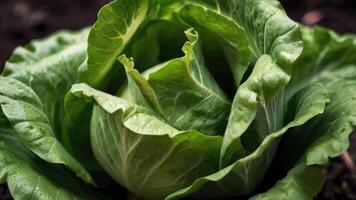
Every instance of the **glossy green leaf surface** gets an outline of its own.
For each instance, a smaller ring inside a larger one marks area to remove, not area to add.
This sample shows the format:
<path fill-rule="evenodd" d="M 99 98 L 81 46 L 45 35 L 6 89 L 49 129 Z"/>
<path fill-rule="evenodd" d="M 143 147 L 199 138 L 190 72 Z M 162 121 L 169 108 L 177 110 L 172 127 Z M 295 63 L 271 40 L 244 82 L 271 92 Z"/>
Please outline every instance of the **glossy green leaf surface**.
<path fill-rule="evenodd" d="M 90 186 L 86 186 L 71 174 L 55 165 L 47 163 L 37 157 L 37 156 L 27 149 L 25 144 L 23 144 L 17 136 L 15 131 L 10 129 L 0 129 L 0 183 L 7 183 L 12 196 L 14 199 L 25 200 L 30 199 L 43 200 L 66 199 L 76 199 L 80 200 L 99 199 L 107 199 L 103 196 L 98 196 Z"/>
<path fill-rule="evenodd" d="M 77 33 L 57 33 L 47 39 L 39 41 L 35 41 L 26 47 L 16 49 L 14 53 L 5 67 L 4 73 L 5 77 L 0 77 L 0 103 L 2 111 L 13 127 L 18 135 L 31 151 L 43 159 L 52 163 L 63 164 L 73 171 L 79 177 L 88 182 L 93 183 L 92 178 L 87 171 L 68 151 L 61 142 L 65 143 L 72 138 L 67 138 L 69 133 L 66 129 L 69 125 L 65 118 L 63 106 L 64 96 L 71 86 L 76 80 L 76 72 L 80 65 L 85 61 L 86 55 L 86 45 L 85 41 L 87 37 L 88 29 Z"/>
<path fill-rule="evenodd" d="M 173 126 L 181 130 L 195 129 L 207 134 L 222 134 L 227 120 L 227 116 L 230 106 L 230 101 L 219 87 L 205 66 L 204 59 L 201 50 L 199 36 L 192 28 L 186 32 L 189 41 L 185 43 L 183 50 L 186 56 L 171 60 L 142 75 L 138 71 L 134 69 L 134 62 L 122 56 L 119 59 L 125 67 L 128 78 L 128 88 L 132 101 L 138 104 L 152 109 L 162 116 Z M 193 119 L 195 123 L 191 123 Z"/>
<path fill-rule="evenodd" d="M 231 19 L 222 15 L 211 10 L 206 10 L 205 7 L 192 4 L 188 4 L 181 9 L 180 14 L 181 18 L 189 24 L 197 29 L 197 31 L 206 34 L 212 34 L 217 41 L 218 45 L 222 46 L 223 52 L 227 60 L 230 69 L 233 75 L 235 81 L 235 85 L 238 86 L 250 62 L 251 54 L 249 48 L 249 44 L 247 35 L 243 28 Z M 213 43 L 209 45 L 217 45 Z M 217 68 L 221 66 L 219 66 L 213 66 Z M 213 48 L 210 46 L 206 48 Z"/>
<path fill-rule="evenodd" d="M 340 155 L 349 145 L 348 137 L 356 125 L 356 39 L 355 35 L 342 36 L 322 27 L 306 28 L 289 19 L 278 0 L 114 0 L 100 10 L 93 28 L 75 32 L 62 31 L 15 50 L 0 77 L 0 184 L 7 184 L 14 199 L 69 199 L 122 199 L 121 186 L 138 198 L 157 200 L 187 199 L 242 199 L 267 200 L 272 199 L 311 200 L 318 194 L 324 181 L 322 170 L 329 160 Z"/>
<path fill-rule="evenodd" d="M 321 27 L 312 28 L 302 27 L 304 50 L 301 56 L 294 65 L 293 70 L 293 75 L 289 85 L 288 86 L 286 95 L 286 99 L 288 99 L 296 92 L 312 82 L 318 82 L 329 83 L 327 82 L 343 79 L 355 79 L 356 75 L 356 57 L 353 52 L 356 50 L 356 37 L 353 35 L 340 36 L 334 32 Z"/>
<path fill-rule="evenodd" d="M 281 129 L 268 135 L 254 152 L 236 161 L 232 164 L 213 174 L 196 180 L 191 186 L 178 191 L 167 197 L 167 199 L 178 199 L 200 190 L 206 183 L 212 183 L 216 185 L 214 191 L 218 191 L 226 195 L 224 195 L 217 193 L 207 194 L 210 196 L 216 195 L 216 199 L 220 196 L 241 196 L 249 194 L 260 182 L 263 178 L 264 174 L 267 170 L 277 150 L 280 140 L 289 129 L 303 125 L 304 123 L 323 112 L 326 102 L 328 102 L 328 94 L 326 88 L 321 85 L 314 85 L 302 93 L 303 95 L 296 97 L 299 105 L 303 105 L 296 109 L 294 119 Z"/>
<path fill-rule="evenodd" d="M 304 27 L 303 30 L 303 37 L 305 48 L 302 55 L 295 64 L 292 78 L 287 88 L 286 98 L 288 99 L 298 91 L 310 84 L 314 82 L 321 82 L 326 85 L 330 97 L 330 101 L 322 115 L 299 127 L 290 130 L 282 143 L 280 153 L 280 162 L 284 162 L 286 167 L 291 167 L 295 164 L 291 171 L 288 172 L 284 178 L 277 182 L 273 188 L 262 194 L 258 195 L 251 199 L 301 199 L 313 199 L 322 188 L 324 178 L 320 165 L 324 165 L 328 162 L 329 158 L 333 158 L 341 154 L 349 145 L 349 135 L 353 130 L 355 126 L 355 106 L 356 100 L 355 95 L 356 85 L 354 80 L 356 69 L 355 65 L 356 63 L 352 51 L 355 47 L 355 36 L 340 36 L 333 32 L 319 27 L 312 29 Z M 290 100 L 289 105 L 297 104 Z"/>
<path fill-rule="evenodd" d="M 240 1 L 231 1 L 232 17 L 245 28 L 249 38 L 250 48 L 254 56 L 258 59 L 251 74 L 243 84 L 238 89 L 235 95 L 229 119 L 229 122 L 224 137 L 224 142 L 222 147 L 220 164 L 222 167 L 226 166 L 239 158 L 252 152 L 269 133 L 279 130 L 283 125 L 283 96 L 284 88 L 287 84 L 291 76 L 292 63 L 300 56 L 302 49 L 302 38 L 297 24 L 289 19 L 281 8 L 278 1 L 246 1 L 242 0 Z M 279 24 L 284 24 L 281 28 Z"/>
<path fill-rule="evenodd" d="M 150 5 L 150 0 L 116 0 L 102 8 L 99 12 L 97 21 L 94 25 L 90 32 L 88 42 L 88 63 L 80 69 L 80 81 L 87 83 L 95 87 L 99 87 L 104 78 L 110 71 L 116 60 L 147 16 Z"/>
<path fill-rule="evenodd" d="M 250 46 L 254 56 L 257 58 L 264 54 L 271 55 L 274 60 L 284 69 L 289 73 L 292 65 L 302 52 L 303 43 L 301 40 L 301 34 L 299 29 L 299 25 L 288 18 L 278 0 L 268 0 L 264 1 L 256 0 L 232 0 L 226 2 L 230 7 L 231 16 L 245 29 L 249 38 Z"/>

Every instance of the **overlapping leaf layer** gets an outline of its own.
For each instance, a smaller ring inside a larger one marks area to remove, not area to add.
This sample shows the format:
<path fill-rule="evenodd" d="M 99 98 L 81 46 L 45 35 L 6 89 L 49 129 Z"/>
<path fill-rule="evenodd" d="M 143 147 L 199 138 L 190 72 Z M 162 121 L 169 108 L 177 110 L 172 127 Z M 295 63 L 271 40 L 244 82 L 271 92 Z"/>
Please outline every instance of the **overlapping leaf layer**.
<path fill-rule="evenodd" d="M 302 27 L 289 19 L 277 0 L 228 0 L 224 1 L 208 0 L 115 0 L 101 9 L 97 21 L 92 28 L 76 32 L 60 32 L 15 50 L 0 77 L 0 182 L 8 184 L 14 199 L 106 199 L 109 179 L 107 175 L 131 192 L 146 199 L 178 199 L 190 196 L 199 199 L 247 198 L 256 199 L 312 199 L 320 190 L 323 183 L 322 166 L 326 164 L 329 158 L 339 156 L 348 146 L 348 136 L 356 125 L 356 37 L 352 35 L 342 36 L 320 27 L 312 28 Z M 281 178 L 278 182 L 266 179 L 274 169 Z"/>

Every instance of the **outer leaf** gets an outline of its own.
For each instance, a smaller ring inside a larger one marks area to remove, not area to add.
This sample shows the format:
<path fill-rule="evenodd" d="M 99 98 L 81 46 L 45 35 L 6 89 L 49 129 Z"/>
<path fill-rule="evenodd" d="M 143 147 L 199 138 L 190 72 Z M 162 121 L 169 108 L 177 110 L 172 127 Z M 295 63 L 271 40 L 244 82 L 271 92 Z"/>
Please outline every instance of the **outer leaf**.
<path fill-rule="evenodd" d="M 184 45 L 183 49 L 185 56 L 181 58 L 173 59 L 146 72 L 146 77 L 139 74 L 137 70 L 133 69 L 133 62 L 124 57 L 118 58 L 125 66 L 128 77 L 128 85 L 132 100 L 138 104 L 151 108 L 162 115 L 171 125 L 181 130 L 194 129 L 209 134 L 221 134 L 224 130 L 230 106 L 230 101 L 221 90 L 205 66 L 204 59 L 200 48 L 200 44 L 197 33 L 191 29 L 186 32 L 189 41 Z"/>
<path fill-rule="evenodd" d="M 43 72 L 44 68 L 48 68 L 47 64 L 56 65 L 62 65 L 66 68 L 62 73 L 67 72 L 67 80 L 76 79 L 76 72 L 77 68 L 73 68 L 65 65 L 70 65 L 70 63 L 66 63 L 64 58 L 71 57 L 71 62 L 76 62 L 80 64 L 83 62 L 83 57 L 86 53 L 82 51 L 87 47 L 85 43 L 87 39 L 89 29 L 85 29 L 77 32 L 59 31 L 44 39 L 33 41 L 24 47 L 17 47 L 6 64 L 2 75 L 5 76 L 16 74 L 24 76 L 25 74 L 34 76 L 34 72 Z M 53 65 L 51 71 L 56 71 L 57 69 Z M 35 65 L 38 68 L 34 68 Z"/>
<path fill-rule="evenodd" d="M 280 147 L 276 170 L 283 172 L 293 167 L 283 179 L 278 182 L 275 186 L 266 192 L 253 198 L 254 199 L 302 199 L 313 199 L 316 194 L 320 191 L 323 184 L 323 176 L 320 165 L 326 164 L 329 158 L 339 156 L 349 145 L 349 141 L 348 137 L 355 126 L 356 103 L 355 96 L 356 84 L 354 80 L 348 82 L 347 79 L 354 79 L 356 74 L 356 58 L 353 53 L 356 49 L 356 39 L 352 36 L 345 36 L 341 37 L 334 33 L 323 28 L 318 27 L 313 29 L 307 28 L 302 28 L 304 43 L 305 47 L 301 56 L 294 65 L 292 78 L 287 88 L 286 97 L 288 100 L 297 92 L 303 88 L 314 82 L 321 82 L 327 85 L 331 101 L 327 106 L 324 114 L 310 121 L 302 126 L 290 130 Z M 299 105 L 291 100 L 290 99 L 289 105 Z M 284 163 L 283 168 L 277 166 L 282 162 Z"/>
<path fill-rule="evenodd" d="M 289 19 L 287 16 L 278 0 L 232 0 L 226 2 L 229 4 L 231 15 L 247 32 L 251 49 L 256 59 L 265 54 L 271 55 L 274 60 L 288 73 L 290 73 L 292 65 L 301 54 L 303 45 L 298 24 Z"/>
<path fill-rule="evenodd" d="M 103 199 L 106 197 L 96 195 L 94 189 L 84 185 L 70 173 L 69 173 L 62 169 L 44 162 L 29 151 L 16 135 L 14 130 L 0 128 L 0 183 L 8 182 L 7 183 L 13 198 L 19 200 L 35 199 L 37 200 L 60 199 L 96 199 L 94 198 Z"/>
<path fill-rule="evenodd" d="M 75 157 L 82 152 L 75 152 L 72 146 L 76 146 L 82 141 L 85 141 L 85 131 L 75 131 L 79 141 L 75 141 L 73 145 L 73 137 L 69 137 L 72 130 L 73 132 L 73 127 L 67 127 L 69 123 L 64 116 L 63 101 L 65 95 L 77 78 L 77 71 L 79 67 L 84 61 L 86 57 L 86 42 L 89 30 L 86 29 L 82 31 L 73 33 L 67 32 L 62 32 L 56 33 L 49 37 L 42 40 L 36 40 L 24 47 L 17 48 L 6 65 L 4 71 L 4 76 L 9 76 L 24 83 L 32 89 L 36 94 L 41 102 L 42 110 L 47 116 L 51 124 L 52 128 L 56 129 L 55 132 L 56 136 L 65 147 L 76 153 Z"/>
<path fill-rule="evenodd" d="M 307 159 L 306 161 L 308 165 L 320 165 L 328 163 L 328 158 L 332 158 L 339 155 L 349 147 L 349 136 L 356 125 L 356 83 L 354 80 L 350 81 L 344 81 L 342 80 L 328 86 L 331 98 L 331 102 L 326 109 L 325 114 L 321 118 L 322 118 L 316 125 L 314 122 L 313 126 L 318 128 L 315 134 L 312 138 L 320 137 L 311 144 L 306 152 L 307 152 Z"/>
<path fill-rule="evenodd" d="M 112 177 L 131 191 L 139 195 L 148 199 L 161 199 L 172 192 L 188 185 L 199 177 L 212 173 L 218 169 L 219 150 L 221 143 L 221 136 L 206 136 L 196 131 L 191 131 L 181 132 L 166 124 L 157 117 L 150 111 L 137 105 L 131 104 L 120 98 L 103 93 L 93 89 L 83 84 L 79 84 L 73 86 L 68 98 L 77 98 L 79 102 L 91 101 L 95 102 L 91 128 L 92 143 L 96 157 L 101 164 Z"/>
<path fill-rule="evenodd" d="M 258 0 L 236 0 L 227 2 L 230 3 L 232 17 L 247 31 L 252 52 L 256 58 L 259 58 L 255 66 L 254 72 L 242 86 L 238 90 L 235 96 L 231 113 L 222 148 L 221 158 L 221 166 L 226 166 L 238 158 L 256 149 L 259 144 L 266 135 L 281 128 L 283 124 L 283 91 L 290 78 L 293 62 L 300 56 L 302 49 L 302 42 L 300 32 L 298 25 L 287 17 L 277 0 L 272 0 L 262 1 Z M 270 57 L 262 56 L 264 54 L 270 55 Z M 264 74 L 259 74 L 260 69 Z"/>
<path fill-rule="evenodd" d="M 221 156 L 221 166 L 223 167 L 229 165 L 237 159 L 245 155 L 254 150 L 264 138 L 268 134 L 281 128 L 283 121 L 283 101 L 279 95 L 279 94 L 287 83 L 290 77 L 285 71 L 274 62 L 270 56 L 264 54 L 257 62 L 252 73 L 247 80 L 239 88 L 234 99 L 227 127 L 225 133 Z M 245 131 L 249 128 L 254 119 L 255 123 L 245 134 Z M 245 138 L 240 136 L 244 133 Z"/>
<path fill-rule="evenodd" d="M 237 24 L 231 19 L 226 17 L 225 16 L 201 6 L 189 4 L 180 9 L 180 17 L 195 28 L 203 34 L 208 34 L 216 39 L 219 44 L 218 45 L 222 46 L 224 53 L 235 80 L 235 85 L 238 86 L 247 68 L 250 61 L 250 54 L 249 47 L 248 38 L 243 28 Z M 207 44 L 206 45 L 212 46 L 215 44 Z M 217 68 L 221 66 L 219 66 L 213 66 Z M 208 42 L 212 43 L 211 41 Z"/>
<path fill-rule="evenodd" d="M 97 21 L 90 32 L 88 43 L 88 64 L 83 66 L 80 70 L 80 81 L 87 83 L 95 87 L 104 86 L 103 82 L 110 71 L 117 58 L 122 52 L 139 27 L 143 22 L 147 16 L 151 0 L 116 0 L 102 8 L 99 12 Z"/>
<path fill-rule="evenodd" d="M 63 104 L 64 96 L 76 78 L 77 70 L 86 57 L 86 39 L 88 31 L 84 30 L 77 33 L 57 33 L 46 39 L 33 42 L 24 48 L 17 48 L 10 60 L 6 65 L 4 73 L 7 77 L 0 77 L 0 105 L 4 114 L 21 139 L 28 147 L 32 151 L 46 161 L 53 163 L 63 164 L 73 171 L 78 176 L 87 182 L 92 182 L 90 175 L 76 159 L 62 146 L 61 142 L 65 142 L 67 148 L 70 148 L 71 142 L 77 144 L 70 135 L 70 128 L 69 124 L 66 120 L 64 113 Z M 76 156 L 82 158 L 80 154 L 86 149 L 77 149 L 77 151 L 70 151 L 77 153 Z M 78 131 L 76 136 L 86 136 L 82 132 Z M 81 137 L 77 139 L 84 142 L 86 137 Z M 84 146 L 90 149 L 87 142 Z M 84 157 L 88 158 L 90 154 Z"/>
<path fill-rule="evenodd" d="M 290 165 L 297 161 L 296 166 L 288 173 L 286 177 L 281 180 L 271 189 L 265 193 L 257 196 L 253 199 L 263 200 L 266 199 L 299 199 L 303 196 L 306 200 L 314 198 L 316 194 L 320 191 L 324 182 L 322 170 L 320 166 L 326 164 L 329 158 L 336 157 L 346 150 L 349 145 L 349 135 L 353 130 L 356 125 L 356 81 L 342 81 L 329 85 L 331 101 L 326 108 L 325 113 L 300 127 L 291 130 L 285 139 L 281 146 L 282 157 L 280 160 L 286 164 Z"/>
<path fill-rule="evenodd" d="M 332 81 L 343 79 L 354 79 L 356 76 L 356 56 L 354 53 L 356 50 L 356 37 L 351 35 L 347 36 L 339 36 L 334 32 L 320 27 L 312 28 L 303 27 L 302 29 L 304 43 L 305 47 L 301 56 L 294 65 L 292 78 L 289 84 L 288 84 L 286 96 L 287 100 L 295 93 L 312 82 L 319 82 L 328 83 Z"/>
<path fill-rule="evenodd" d="M 20 138 L 29 149 L 46 161 L 54 163 L 63 164 L 69 168 L 86 182 L 93 182 L 87 171 L 83 168 L 81 164 L 74 159 L 66 150 L 57 139 L 50 122 L 48 118 L 42 109 L 42 105 L 37 96 L 28 86 L 14 79 L 10 78 L 0 77 L 0 104 L 3 112 Z M 32 98 L 27 100 L 28 97 Z"/>
<path fill-rule="evenodd" d="M 292 169 L 288 173 L 286 177 L 281 180 L 272 188 L 265 193 L 254 196 L 249 200 L 284 200 L 286 199 L 297 200 L 301 199 L 306 200 L 312 200 L 318 194 L 321 189 L 324 182 L 324 175 L 322 172 L 321 167 L 317 166 L 307 166 L 304 162 L 297 165 Z"/>
<path fill-rule="evenodd" d="M 348 136 L 352 129 L 354 122 L 355 109 L 354 108 L 355 100 L 354 93 L 355 87 L 354 80 L 356 77 L 356 58 L 352 53 L 356 48 L 356 36 L 340 36 L 333 32 L 322 28 L 318 27 L 314 29 L 303 28 L 303 38 L 308 48 L 304 50 L 301 58 L 305 59 L 308 63 L 298 59 L 294 72 L 296 76 L 288 86 L 288 90 L 287 97 L 306 85 L 297 83 L 297 80 L 308 82 L 321 82 L 327 85 L 331 95 L 331 102 L 323 116 L 308 125 L 308 130 L 314 134 L 304 132 L 300 136 L 305 142 L 305 146 L 299 146 L 294 161 L 310 143 L 310 141 L 317 140 L 310 148 L 314 150 L 307 150 L 315 152 L 308 154 L 307 161 L 307 165 L 316 164 L 322 164 L 326 163 L 329 157 L 334 157 L 342 152 L 348 145 Z M 321 48 L 323 51 L 318 51 L 314 48 Z M 317 151 L 319 147 L 322 151 Z M 294 132 L 300 132 L 299 129 Z M 337 142 L 334 138 L 338 138 Z M 313 57 L 316 61 L 311 59 Z"/>
<path fill-rule="evenodd" d="M 325 88 L 321 85 L 315 85 L 300 93 L 303 95 L 296 97 L 299 105 L 296 109 L 294 120 L 278 131 L 268 135 L 254 152 L 243 158 L 238 160 L 227 167 L 211 175 L 198 179 L 190 186 L 184 189 L 178 191 L 170 195 L 165 199 L 177 199 L 188 195 L 198 191 L 205 185 L 211 186 L 208 190 L 205 190 L 205 195 L 209 195 L 210 198 L 221 198 L 221 193 L 225 193 L 225 196 L 240 196 L 249 194 L 258 184 L 262 180 L 265 173 L 273 158 L 278 146 L 280 140 L 288 129 L 299 126 L 303 124 L 315 116 L 323 112 L 325 105 L 328 100 L 328 96 Z"/>

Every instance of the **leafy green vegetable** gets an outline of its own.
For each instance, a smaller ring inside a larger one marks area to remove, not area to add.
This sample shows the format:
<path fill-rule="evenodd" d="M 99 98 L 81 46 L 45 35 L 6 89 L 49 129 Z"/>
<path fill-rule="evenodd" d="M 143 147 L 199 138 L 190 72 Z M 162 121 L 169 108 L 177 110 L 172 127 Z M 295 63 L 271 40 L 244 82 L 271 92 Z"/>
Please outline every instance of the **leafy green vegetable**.
<path fill-rule="evenodd" d="M 90 150 L 88 129 L 81 130 L 73 127 L 67 119 L 64 113 L 64 97 L 77 78 L 77 70 L 86 58 L 86 40 L 88 33 L 88 28 L 78 32 L 58 32 L 43 40 L 37 40 L 24 47 L 17 48 L 6 65 L 3 74 L 0 78 L 0 132 L 1 182 L 7 182 L 14 199 L 53 199 L 57 198 L 66 199 L 90 199 L 95 190 L 84 183 L 95 184 L 88 170 L 92 172 L 100 169 L 94 160 Z M 73 172 L 78 178 L 74 177 L 69 171 Z M 80 138 L 74 137 L 75 133 Z"/>
<path fill-rule="evenodd" d="M 227 17 L 221 15 L 211 10 L 206 11 L 204 7 L 191 4 L 189 4 L 181 8 L 180 15 L 184 21 L 196 28 L 203 34 L 212 34 L 222 48 L 235 81 L 235 85 L 238 86 L 247 68 L 250 61 L 250 54 L 247 35 L 243 28 L 231 19 Z M 213 48 L 214 43 L 210 44 L 207 44 L 209 49 Z"/>
<path fill-rule="evenodd" d="M 226 115 L 228 114 L 231 105 L 230 101 L 216 83 L 205 66 L 197 33 L 191 29 L 185 32 L 189 40 L 184 46 L 183 49 L 185 56 L 181 58 L 171 60 L 161 65 L 156 69 L 151 72 L 146 72 L 147 80 L 137 70 L 133 69 L 133 62 L 124 57 L 119 58 L 125 67 L 128 78 L 128 86 L 132 100 L 138 104 L 151 108 L 165 117 L 170 124 L 182 130 L 193 129 L 209 134 L 222 134 L 227 119 Z M 196 119 L 196 123 L 191 123 L 190 119 Z"/>
<path fill-rule="evenodd" d="M 105 197 L 93 193 L 94 189 L 90 187 L 86 186 L 82 183 L 70 173 L 54 165 L 45 162 L 29 151 L 16 135 L 15 131 L 10 129 L 0 129 L 0 183 L 8 182 L 7 183 L 14 199 L 37 199 L 41 200 L 50 199 L 100 199 Z"/>
<path fill-rule="evenodd" d="M 254 152 L 243 158 L 238 160 L 229 166 L 221 170 L 216 173 L 197 180 L 189 187 L 172 194 L 166 199 L 176 199 L 178 198 L 199 190 L 203 185 L 209 182 L 215 182 L 216 186 L 220 191 L 229 195 L 240 196 L 249 194 L 257 185 L 261 180 L 271 162 L 276 151 L 281 138 L 289 129 L 303 124 L 310 119 L 324 111 L 325 104 L 328 99 L 326 89 L 321 85 L 314 85 L 304 91 L 300 97 L 296 97 L 296 100 L 300 106 L 296 111 L 294 119 L 281 129 L 268 135 Z M 208 195 L 216 195 L 216 193 Z"/>
<path fill-rule="evenodd" d="M 229 0 L 225 1 L 207 0 L 114 0 L 100 10 L 97 21 L 92 28 L 76 32 L 60 32 L 17 49 L 8 61 L 0 78 L 0 183 L 7 183 L 14 199 L 105 199 L 116 191 L 107 175 L 132 193 L 146 199 L 158 200 L 163 199 L 169 200 L 190 197 L 201 199 L 248 198 L 257 200 L 272 199 L 313 199 L 321 189 L 324 180 L 322 168 L 330 158 L 340 155 L 349 145 L 348 137 L 356 125 L 356 35 L 341 36 L 327 29 L 302 27 L 289 19 L 277 0 Z M 115 199 L 123 197 L 110 196 Z"/>
<path fill-rule="evenodd" d="M 32 151 L 46 161 L 53 163 L 63 164 L 72 170 L 80 177 L 87 182 L 93 182 L 89 174 L 79 162 L 68 152 L 57 138 L 59 138 L 66 144 L 66 122 L 63 118 L 63 104 L 64 96 L 70 87 L 76 80 L 76 71 L 86 57 L 86 45 L 85 40 L 88 30 L 75 34 L 59 33 L 44 41 L 37 41 L 23 48 L 18 48 L 7 64 L 4 73 L 5 77 L 0 77 L 0 104 L 3 112 L 20 138 L 28 147 Z"/>
<path fill-rule="evenodd" d="M 147 16 L 150 4 L 150 0 L 121 0 L 119 1 L 114 1 L 103 8 L 98 15 L 98 20 L 94 25 L 90 33 L 88 41 L 88 64 L 83 66 L 80 70 L 80 81 L 87 82 L 91 85 L 98 87 L 101 83 L 110 70 L 117 58 L 122 52 L 128 43 Z M 95 77 L 91 76 L 96 73 Z"/>
<path fill-rule="evenodd" d="M 85 85 L 78 84 L 73 86 L 70 94 L 84 99 L 84 101 L 95 102 L 91 126 L 91 142 L 97 159 L 111 176 L 120 183 L 124 185 L 131 191 L 150 199 L 160 199 L 182 187 L 186 186 L 197 178 L 212 173 L 218 169 L 219 150 L 221 145 L 222 138 L 218 136 L 206 136 L 196 131 L 179 131 L 160 120 L 155 114 L 138 105 L 132 104 L 124 100 L 95 90 Z M 145 153 L 152 150 L 155 152 L 149 153 Z M 155 177 L 161 177 L 158 181 Z"/>
<path fill-rule="evenodd" d="M 254 199 L 280 199 L 302 197 L 305 199 L 312 199 L 321 189 L 323 182 L 323 177 L 320 167 L 328 162 L 328 158 L 340 155 L 349 145 L 349 141 L 348 137 L 356 125 L 355 121 L 356 111 L 355 106 L 356 100 L 355 96 L 356 84 L 355 80 L 356 62 L 355 56 L 351 53 L 356 47 L 356 40 L 355 36 L 347 36 L 341 37 L 335 33 L 319 27 L 313 29 L 307 28 L 303 28 L 303 39 L 305 46 L 303 53 L 296 63 L 293 72 L 297 76 L 292 76 L 292 79 L 287 88 L 286 98 L 291 98 L 289 96 L 312 82 L 321 82 L 325 84 L 329 92 L 330 102 L 327 106 L 323 114 L 303 125 L 294 129 L 285 137 L 280 149 L 280 161 L 285 163 L 284 172 L 296 163 L 292 170 L 280 181 L 271 189 L 265 193 L 258 196 Z M 295 103 L 290 100 L 290 104 Z M 294 141 L 301 141 L 297 143 Z"/>

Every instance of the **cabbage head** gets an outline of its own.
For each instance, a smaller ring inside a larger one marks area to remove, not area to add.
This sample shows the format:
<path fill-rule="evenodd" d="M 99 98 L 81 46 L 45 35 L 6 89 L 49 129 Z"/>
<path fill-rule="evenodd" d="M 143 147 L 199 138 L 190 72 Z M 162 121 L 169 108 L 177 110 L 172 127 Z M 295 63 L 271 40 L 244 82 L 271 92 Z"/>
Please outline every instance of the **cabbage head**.
<path fill-rule="evenodd" d="M 274 0 L 114 0 L 99 11 L 96 23 L 90 28 L 75 32 L 58 32 L 42 40 L 37 40 L 26 46 L 17 48 L 6 64 L 0 80 L 0 183 L 7 183 L 14 199 L 114 199 L 123 198 L 106 191 L 112 179 L 137 196 L 151 200 L 172 200 L 184 198 L 203 199 L 231 199 L 273 200 L 278 199 L 312 200 L 322 188 L 324 180 L 322 169 L 329 159 L 340 155 L 349 145 L 348 137 L 356 125 L 356 35 L 341 36 L 330 30 L 320 27 L 311 28 L 302 26 L 288 18 L 279 2 Z"/>

